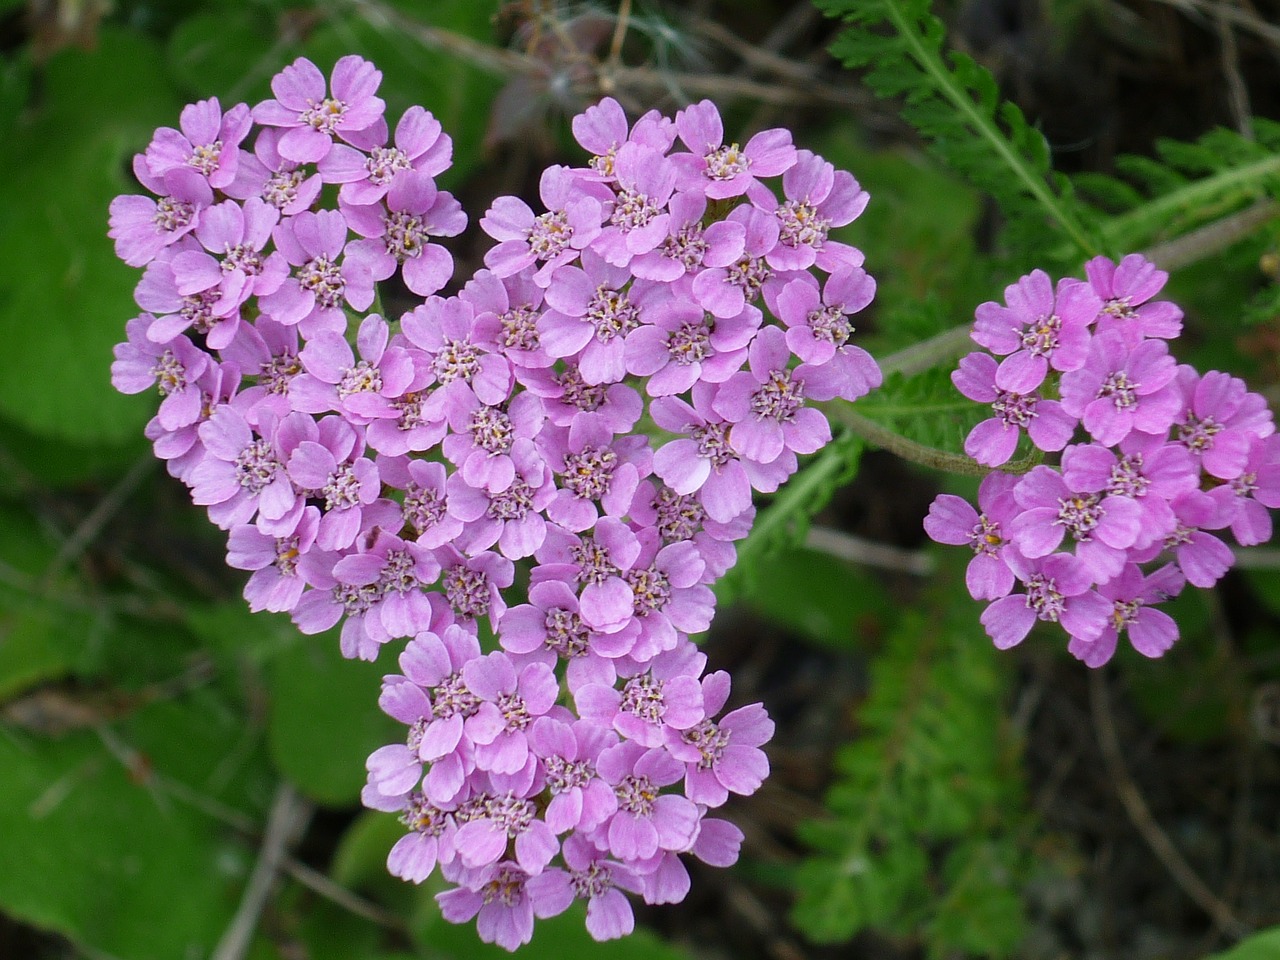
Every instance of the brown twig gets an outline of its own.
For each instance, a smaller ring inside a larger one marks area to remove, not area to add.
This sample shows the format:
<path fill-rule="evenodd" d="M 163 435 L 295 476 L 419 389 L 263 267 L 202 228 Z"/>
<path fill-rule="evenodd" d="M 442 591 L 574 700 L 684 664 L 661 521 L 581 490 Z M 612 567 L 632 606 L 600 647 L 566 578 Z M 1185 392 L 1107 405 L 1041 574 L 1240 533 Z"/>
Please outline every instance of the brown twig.
<path fill-rule="evenodd" d="M 1217 897 L 1187 862 L 1167 834 L 1155 820 L 1140 790 L 1126 767 L 1116 731 L 1103 672 L 1095 669 L 1090 675 L 1090 704 L 1096 733 L 1105 767 L 1130 821 L 1184 893 L 1204 911 L 1221 931 L 1238 940 L 1251 932 L 1249 927 L 1236 917 L 1230 906 Z"/>
<path fill-rule="evenodd" d="M 211 956 L 212 960 L 241 960 L 247 953 L 260 917 L 267 904 L 278 875 L 286 859 L 286 850 L 300 838 L 312 814 L 312 808 L 288 783 L 281 783 L 274 797 L 259 855 L 234 916 Z"/>
<path fill-rule="evenodd" d="M 1175 239 L 1151 248 L 1144 255 L 1162 269 L 1171 271 L 1190 264 L 1202 261 L 1223 251 L 1268 221 L 1280 217 L 1280 203 L 1273 200 L 1262 200 L 1231 215 L 1208 224 Z"/>

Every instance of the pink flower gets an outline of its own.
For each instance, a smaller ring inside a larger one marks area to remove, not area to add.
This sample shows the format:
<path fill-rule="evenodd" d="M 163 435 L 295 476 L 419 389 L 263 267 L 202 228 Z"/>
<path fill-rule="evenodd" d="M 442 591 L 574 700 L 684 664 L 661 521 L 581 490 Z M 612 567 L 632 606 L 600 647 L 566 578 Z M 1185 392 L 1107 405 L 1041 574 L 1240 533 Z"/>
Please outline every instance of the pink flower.
<path fill-rule="evenodd" d="M 394 145 L 387 147 L 385 122 L 381 120 L 365 130 L 351 133 L 348 138 L 360 149 L 335 142 L 318 167 L 326 182 L 343 184 L 338 198 L 342 204 L 365 205 L 375 203 L 383 198 L 401 173 L 412 171 L 431 177 L 437 176 L 450 167 L 452 156 L 452 140 L 442 129 L 440 122 L 425 108 L 415 104 L 407 109 L 395 127 Z"/>
<path fill-rule="evenodd" d="M 323 75 L 313 63 L 301 57 L 274 77 L 271 84 L 276 99 L 262 102 L 253 109 L 253 118 L 258 124 L 285 129 L 278 146 L 281 156 L 297 163 L 313 163 L 323 160 L 331 150 L 335 137 L 350 141 L 353 135 L 365 130 L 381 120 L 385 106 L 384 101 L 374 95 L 381 81 L 381 72 L 361 57 L 350 55 L 340 59 L 333 68 L 331 96 Z"/>
<path fill-rule="evenodd" d="M 1004 357 L 995 376 L 996 388 L 1025 396 L 1038 388 L 1044 381 L 1050 368 L 1062 372 L 1079 369 L 1087 359 L 1090 327 L 1101 308 L 1101 301 L 1086 283 L 1072 279 L 1061 280 L 1055 290 L 1051 280 L 1043 271 L 1036 270 L 1005 289 L 1006 307 L 990 301 L 977 307 L 972 339 L 996 355 Z"/>
<path fill-rule="evenodd" d="M 437 292 L 450 280 L 453 270 L 453 258 L 446 249 L 430 241 L 430 237 L 457 236 L 466 226 L 466 217 L 456 199 L 449 193 L 437 190 L 434 181 L 425 173 L 409 170 L 398 176 L 385 196 L 385 203 L 362 205 L 343 203 L 342 210 L 352 230 L 366 239 L 355 241 L 347 247 L 347 254 L 377 281 L 385 280 L 401 269 L 405 284 L 413 293 L 425 297 Z"/>
<path fill-rule="evenodd" d="M 607 187 L 585 183 L 564 167 L 550 167 L 543 173 L 540 184 L 540 196 L 548 212 L 536 216 L 525 202 L 515 197 L 499 197 L 480 221 L 481 228 L 499 243 L 487 252 L 484 259 L 485 265 L 501 278 L 513 275 L 534 264 L 541 264 L 533 275 L 534 282 L 545 289 L 558 268 L 570 262 L 599 235 L 605 216 L 604 204 L 611 200 L 612 194 Z"/>
<path fill-rule="evenodd" d="M 725 144 L 722 120 L 714 103 L 704 100 L 679 111 L 675 123 L 680 139 L 692 154 L 672 157 L 681 169 L 680 190 L 698 190 L 710 198 L 721 199 L 741 196 L 759 183 L 758 178 L 784 174 L 796 161 L 797 154 L 788 131 L 777 128 L 761 131 L 748 140 L 745 148 L 735 143 Z"/>
<path fill-rule="evenodd" d="M 260 300 L 260 308 L 278 322 L 287 325 L 299 324 L 302 335 L 309 338 L 323 332 L 342 333 L 346 326 L 343 303 L 359 311 L 367 310 L 374 300 L 373 280 L 366 267 L 342 256 L 348 237 L 346 220 L 340 212 L 323 210 L 315 213 L 305 211 L 280 223 L 273 232 L 274 243 L 291 265 L 297 268 L 278 290 Z"/>
<path fill-rule="evenodd" d="M 164 127 L 157 130 L 145 153 L 146 166 L 154 176 L 161 177 L 175 168 L 192 168 L 206 178 L 210 186 L 216 189 L 224 188 L 235 178 L 239 156 L 239 145 L 248 134 L 251 127 L 250 108 L 244 103 L 237 104 L 223 114 L 216 96 L 185 107 L 180 114 L 180 130 Z"/>

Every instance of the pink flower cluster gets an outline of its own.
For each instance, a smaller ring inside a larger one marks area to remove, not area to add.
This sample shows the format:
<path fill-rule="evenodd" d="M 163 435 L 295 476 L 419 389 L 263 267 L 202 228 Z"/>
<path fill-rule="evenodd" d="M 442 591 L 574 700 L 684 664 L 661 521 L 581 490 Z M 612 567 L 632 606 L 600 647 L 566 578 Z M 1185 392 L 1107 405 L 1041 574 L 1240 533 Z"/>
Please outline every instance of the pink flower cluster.
<path fill-rule="evenodd" d="M 1156 606 L 1180 593 L 1186 583 L 1210 588 L 1235 561 L 1231 548 L 1214 533 L 1229 528 L 1239 544 L 1252 545 L 1269 540 L 1273 525 L 1267 508 L 1280 506 L 1280 444 L 1267 403 L 1238 379 L 1216 370 L 1203 375 L 1171 356 L 1167 341 L 1180 335 L 1182 312 L 1174 303 L 1154 299 L 1168 276 L 1136 253 L 1116 263 L 1099 256 L 1086 265 L 1087 281 L 1064 279 L 1056 285 L 1040 270 L 1006 288 L 1005 304 L 985 303 L 978 308 L 972 338 L 988 351 L 964 357 L 951 378 L 965 397 L 991 406 L 993 416 L 974 427 L 964 444 L 966 452 L 984 466 L 998 468 L 1010 459 L 1024 432 L 1037 450 L 1061 454 L 1058 466 L 1037 465 L 1022 477 L 996 471 L 983 479 L 977 509 L 957 496 L 941 495 L 934 502 L 924 525 L 933 540 L 972 548 L 966 583 L 973 598 L 992 601 L 981 621 L 998 648 L 1020 643 L 1037 620 L 1060 623 L 1069 636 L 1069 651 L 1093 668 L 1110 660 L 1121 632 L 1141 654 L 1159 657 L 1177 640 L 1177 624 Z"/>
<path fill-rule="evenodd" d="M 875 295 L 860 252 L 828 235 L 860 214 L 868 197 L 853 178 L 774 130 L 726 144 L 718 110 L 707 100 L 668 119 L 652 111 L 633 125 L 608 98 L 574 119 L 573 132 L 592 158 L 584 168 L 551 167 L 541 178 L 542 213 L 513 196 L 496 199 L 480 225 L 497 242 L 457 295 L 440 297 L 454 264 L 435 238 L 461 233 L 466 216 L 433 179 L 450 163 L 450 141 L 427 111 L 411 107 L 390 137 L 373 65 L 346 56 L 330 79 L 301 59 L 273 79 L 274 100 L 222 112 L 215 99 L 186 108 L 179 130 L 160 130 L 134 169 L 153 197 L 119 197 L 111 207 L 111 233 L 122 260 L 146 269 L 112 379 L 126 393 L 158 387 L 163 399 L 147 430 L 157 453 L 229 537 L 228 564 L 252 572 L 244 594 L 253 610 L 286 611 L 308 635 L 340 624 L 343 654 L 373 661 L 387 642 L 407 639 L 380 702 L 408 731 L 369 757 L 366 805 L 398 813 L 407 830 L 387 860 L 393 874 L 419 883 L 437 868 L 455 887 L 438 898 L 450 921 L 477 919 L 481 937 L 512 949 L 531 938 L 534 920 L 585 900 L 589 932 L 603 940 L 632 930 L 627 890 L 653 903 L 681 900 L 689 884 L 681 853 L 721 866 L 735 861 L 742 833 L 707 812 L 761 785 L 772 724 L 759 703 L 722 714 L 730 683 L 688 639 L 711 624 L 714 582 L 730 567 L 753 518 L 752 491 L 773 491 L 831 436 L 825 417 L 805 401 L 860 397 L 881 382 L 875 361 L 851 341 L 852 319 Z M 370 312 L 377 283 L 397 273 L 424 302 L 395 322 Z"/>

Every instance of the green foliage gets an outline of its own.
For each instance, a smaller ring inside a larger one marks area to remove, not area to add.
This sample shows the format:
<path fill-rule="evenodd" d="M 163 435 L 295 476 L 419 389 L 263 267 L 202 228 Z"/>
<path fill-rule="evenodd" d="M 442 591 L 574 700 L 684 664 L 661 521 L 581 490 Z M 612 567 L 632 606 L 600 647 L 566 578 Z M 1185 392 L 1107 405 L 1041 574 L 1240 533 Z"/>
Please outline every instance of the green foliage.
<path fill-rule="evenodd" d="M 859 643 L 865 633 L 880 633 L 883 625 L 893 620 L 895 609 L 887 593 L 871 572 L 823 553 L 807 549 L 787 549 L 759 560 L 751 589 L 745 593 L 744 599 L 753 609 L 814 643 L 846 650 Z"/>
<path fill-rule="evenodd" d="M 1280 927 L 1271 927 L 1247 938 L 1229 950 L 1205 958 L 1205 960 L 1275 960 L 1280 957 Z"/>
<path fill-rule="evenodd" d="M 191 801 L 210 795 L 209 778 L 236 739 L 234 723 L 213 724 L 206 706 L 155 704 L 113 727 L 52 740 L 24 735 L 0 736 L 0 848 L 0 905 L 9 915 L 129 960 L 166 960 L 175 956 L 207 955 L 230 917 L 253 855 L 220 822 Z M 185 763 L 185 780 L 173 775 L 175 761 Z M 163 904 L 164 920 L 158 923 L 157 908 Z"/>
<path fill-rule="evenodd" d="M 826 799 L 831 818 L 802 824 L 801 836 L 814 851 L 799 870 L 795 922 L 817 941 L 841 941 L 870 926 L 918 939 L 934 958 L 962 953 L 1009 956 L 1022 936 L 1025 920 L 1017 889 L 1029 866 L 1022 849 L 1026 827 L 1016 750 L 1005 728 L 1003 701 L 1008 679 L 986 640 L 974 628 L 973 619 L 941 595 L 930 595 L 923 604 L 931 613 L 908 613 L 872 663 L 868 699 L 858 708 L 859 738 L 840 749 L 836 759 L 837 777 Z"/>
<path fill-rule="evenodd" d="M 963 455 L 963 440 L 973 426 L 990 415 L 989 408 L 969 400 L 960 393 L 951 381 L 949 368 L 936 367 L 915 376 L 890 375 L 881 388 L 859 401 L 856 407 L 857 412 L 917 442 L 937 450 Z"/>
<path fill-rule="evenodd" d="M 1109 248 L 1124 251 L 1180 235 L 1260 199 L 1280 197 L 1280 123 L 1255 120 L 1255 139 L 1248 139 L 1236 132 L 1224 129 L 1211 130 L 1192 144 L 1163 138 L 1156 145 L 1156 157 L 1123 156 L 1117 159 L 1118 176 L 1091 173 L 1078 176 L 1075 181 L 1081 194 L 1089 197 L 1112 216 L 1100 228 Z"/>
<path fill-rule="evenodd" d="M 0 413 L 32 432 L 85 445 L 112 445 L 135 440 L 150 412 L 147 400 L 118 394 L 108 382 L 112 345 L 122 339 L 122 321 L 137 313 L 132 297 L 136 273 L 116 259 L 106 235 L 105 214 L 111 198 L 133 188 L 127 166 L 134 151 L 146 143 L 156 125 L 171 123 L 179 106 L 160 67 L 159 51 L 152 42 L 135 34 L 103 28 L 94 52 L 65 51 L 50 60 L 43 73 L 40 102 L 21 114 L 10 135 L 0 139 L 0 260 L 9 266 L 0 275 L 0 334 L 6 345 L 0 379 Z"/>
<path fill-rule="evenodd" d="M 902 115 L 924 135 L 932 151 L 954 170 L 997 201 L 1009 225 L 1006 252 L 1016 263 L 1034 262 L 1041 267 L 1054 266 L 1038 258 L 1046 233 L 1055 236 L 1072 247 L 1067 263 L 1101 252 L 1101 242 L 1073 197 L 1070 182 L 1051 169 L 1049 148 L 1042 134 L 1030 127 L 1017 105 L 1001 99 L 993 76 L 966 54 L 944 51 L 944 26 L 931 12 L 929 0 L 817 0 L 817 5 L 830 16 L 841 17 L 852 26 L 840 35 L 831 51 L 850 68 L 865 68 L 864 81 L 881 97 L 902 99 Z"/>
<path fill-rule="evenodd" d="M 811 520 L 829 501 L 835 491 L 852 480 L 857 470 L 864 443 L 856 435 L 847 432 L 838 436 L 817 454 L 772 497 L 767 508 L 761 510 L 748 536 L 737 545 L 737 565 L 715 587 L 720 603 L 726 603 L 739 593 L 751 588 L 759 574 L 759 567 L 768 558 L 780 551 L 803 542 Z"/>

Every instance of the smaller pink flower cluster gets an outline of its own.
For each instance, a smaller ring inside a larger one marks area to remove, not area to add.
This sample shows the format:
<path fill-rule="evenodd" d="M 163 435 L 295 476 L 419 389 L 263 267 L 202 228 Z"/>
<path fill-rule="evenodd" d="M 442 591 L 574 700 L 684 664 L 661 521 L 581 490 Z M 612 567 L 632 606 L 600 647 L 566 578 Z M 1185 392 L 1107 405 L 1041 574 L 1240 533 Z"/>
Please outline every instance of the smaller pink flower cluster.
<path fill-rule="evenodd" d="M 1234 563 L 1234 552 L 1212 532 L 1230 528 L 1238 543 L 1249 546 L 1269 540 L 1273 525 L 1267 508 L 1280 506 L 1280 445 L 1266 401 L 1237 378 L 1215 370 L 1203 375 L 1173 359 L 1166 341 L 1180 335 L 1182 312 L 1175 304 L 1154 299 L 1168 276 L 1136 253 L 1117 264 L 1100 256 L 1086 264 L 1087 282 L 1065 278 L 1056 285 L 1040 270 L 1006 288 L 1006 305 L 988 302 L 978 308 L 972 338 L 988 350 L 965 356 L 951 378 L 966 398 L 990 405 L 994 415 L 974 428 L 964 443 L 966 452 L 984 466 L 998 468 L 1009 460 L 1024 432 L 1037 450 L 1061 454 L 1059 466 L 1037 465 L 1022 477 L 994 471 L 979 486 L 979 510 L 957 496 L 939 495 L 924 522 L 927 533 L 938 542 L 972 547 L 966 582 L 973 598 L 993 601 L 981 617 L 988 634 L 1002 650 L 1023 641 L 1037 619 L 1061 624 L 1070 637 L 1069 651 L 1093 668 L 1109 661 L 1123 632 L 1141 654 L 1158 658 L 1177 640 L 1177 624 L 1156 606 L 1180 593 L 1186 583 L 1207 589 Z"/>
<path fill-rule="evenodd" d="M 721 866 L 734 861 L 742 833 L 706 812 L 762 783 L 772 723 L 758 703 L 720 716 L 729 695 L 729 676 L 712 672 L 688 636 L 708 629 L 715 605 L 711 586 L 735 561 L 734 543 L 751 529 L 753 490 L 773 491 L 832 436 L 825 417 L 805 401 L 860 397 L 881 381 L 873 358 L 851 342 L 852 319 L 875 295 L 860 252 L 828 235 L 860 214 L 868 198 L 852 177 L 770 129 L 741 145 L 724 142 L 720 115 L 708 100 L 667 119 L 653 111 L 630 126 L 619 104 L 607 99 L 574 119 L 573 132 L 593 157 L 584 168 L 551 167 L 541 178 L 542 213 L 513 197 L 498 198 L 480 224 L 497 243 L 457 295 L 434 296 L 452 277 L 452 259 L 433 238 L 460 233 L 467 222 L 457 202 L 432 179 L 449 165 L 450 141 L 427 111 L 411 107 L 389 136 L 372 64 L 347 56 L 330 79 L 301 59 L 273 79 L 274 100 L 222 112 L 214 99 L 186 108 L 180 130 L 160 130 L 134 168 L 154 197 L 119 197 L 111 207 L 111 234 L 124 261 L 146 269 L 112 379 L 126 393 L 157 387 L 164 398 L 147 431 L 158 454 L 229 537 L 228 564 L 252 572 L 245 593 L 252 609 L 288 612 L 308 635 L 340 624 L 343 654 L 373 661 L 389 641 L 409 640 L 382 691 L 382 709 L 408 727 L 404 739 L 370 756 L 366 805 L 398 812 L 408 831 L 388 857 L 392 873 L 419 883 L 437 868 L 457 887 L 439 896 L 449 920 L 477 918 L 481 937 L 512 949 L 531 938 L 534 920 L 586 900 L 588 930 L 601 940 L 631 931 L 627 890 L 654 904 L 682 899 L 689 883 L 681 853 Z M 424 302 L 394 322 L 368 313 L 350 337 L 348 318 L 372 307 L 375 283 L 397 273 Z M 482 622 L 497 640 L 481 647 Z"/>

